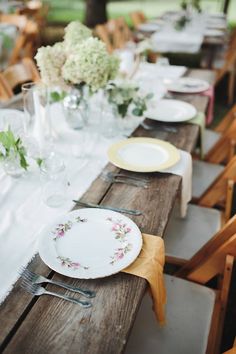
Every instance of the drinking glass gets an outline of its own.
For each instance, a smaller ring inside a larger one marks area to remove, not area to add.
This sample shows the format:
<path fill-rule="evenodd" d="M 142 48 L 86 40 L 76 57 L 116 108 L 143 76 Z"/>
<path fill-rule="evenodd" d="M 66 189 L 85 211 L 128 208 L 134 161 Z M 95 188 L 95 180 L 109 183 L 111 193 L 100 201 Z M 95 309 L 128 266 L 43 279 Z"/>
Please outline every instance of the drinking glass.
<path fill-rule="evenodd" d="M 57 155 L 55 153 L 51 153 L 50 156 L 43 160 L 41 167 L 42 196 L 43 202 L 50 207 L 54 208 L 59 207 L 65 203 L 67 199 L 68 193 L 69 181 L 68 183 L 66 172 L 66 168 L 64 163 L 62 159 Z"/>
<path fill-rule="evenodd" d="M 41 151 L 43 150 L 48 143 L 52 143 L 52 129 L 50 116 L 49 97 L 49 92 L 47 88 L 39 84 L 31 82 L 22 85 L 22 89 L 24 106 L 24 115 L 25 113 L 24 122 L 24 126 L 25 134 L 34 138 L 37 142 Z"/>

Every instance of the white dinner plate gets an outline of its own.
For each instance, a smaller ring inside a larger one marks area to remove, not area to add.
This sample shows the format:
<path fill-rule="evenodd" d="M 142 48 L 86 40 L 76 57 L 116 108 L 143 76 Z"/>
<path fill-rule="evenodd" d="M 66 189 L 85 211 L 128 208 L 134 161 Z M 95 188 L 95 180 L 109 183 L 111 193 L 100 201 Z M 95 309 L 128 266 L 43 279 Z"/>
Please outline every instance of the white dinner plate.
<path fill-rule="evenodd" d="M 177 79 L 177 80 L 170 83 L 167 88 L 170 91 L 181 93 L 198 93 L 206 91 L 208 88 L 209 90 L 210 85 L 207 81 L 199 79 L 188 77 L 184 78 Z"/>
<path fill-rule="evenodd" d="M 136 259 L 140 252 L 142 247 L 142 236 L 140 231 L 136 224 L 129 218 L 119 213 L 102 209 L 96 209 L 91 208 L 76 210 L 62 215 L 46 226 L 40 233 L 39 253 L 41 258 L 50 268 L 63 275 L 75 278 L 86 279 L 91 279 L 103 277 L 116 273 L 127 267 Z"/>
<path fill-rule="evenodd" d="M 145 116 L 151 119 L 166 122 L 181 122 L 189 120 L 196 116 L 197 112 L 196 108 L 192 105 L 183 101 L 177 100 L 167 99 L 163 99 L 158 101 L 157 101 L 145 112 Z"/>
<path fill-rule="evenodd" d="M 156 23 L 143 23 L 138 26 L 138 30 L 145 32 L 154 32 L 159 30 L 160 29 L 160 25 Z"/>
<path fill-rule="evenodd" d="M 157 172 L 165 169 L 174 165 L 178 162 L 180 158 L 180 154 L 178 149 L 174 146 L 168 142 L 157 139 L 149 138 L 143 138 L 131 138 L 115 143 L 109 148 L 108 152 L 108 156 L 111 163 L 120 168 L 131 171 L 138 172 Z"/>

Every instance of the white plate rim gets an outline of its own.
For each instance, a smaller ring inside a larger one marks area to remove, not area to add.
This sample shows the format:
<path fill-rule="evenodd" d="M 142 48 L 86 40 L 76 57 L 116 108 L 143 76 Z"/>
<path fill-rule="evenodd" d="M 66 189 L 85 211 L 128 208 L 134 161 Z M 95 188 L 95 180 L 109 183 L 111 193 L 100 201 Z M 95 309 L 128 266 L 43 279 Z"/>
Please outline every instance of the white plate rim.
<path fill-rule="evenodd" d="M 108 155 L 109 161 L 113 164 L 118 167 L 129 171 L 145 173 L 150 172 L 154 172 L 163 171 L 168 168 L 174 165 L 179 161 L 180 157 L 180 153 L 178 149 L 173 145 L 169 142 L 158 139 L 152 138 L 138 137 L 130 138 L 116 142 L 116 143 L 112 144 L 108 150 Z M 158 166 L 156 165 L 147 167 L 135 165 L 127 163 L 120 158 L 118 153 L 120 148 L 133 143 L 137 145 L 137 142 L 151 144 L 160 145 L 165 147 L 167 151 L 168 151 L 173 155 L 169 155 L 169 161 L 165 162 Z"/>
<path fill-rule="evenodd" d="M 169 84 L 167 88 L 168 90 L 168 91 L 180 93 L 200 93 L 205 91 L 209 89 L 210 85 L 207 81 L 200 79 L 188 77 L 184 77 L 176 80 Z M 178 82 L 188 81 L 189 80 L 195 80 L 201 82 L 202 82 L 202 87 L 196 88 L 190 89 L 192 88 L 176 88 L 176 85 L 174 88 L 174 85 L 178 84 Z"/>
<path fill-rule="evenodd" d="M 110 276 L 119 272 L 126 268 L 136 260 L 142 248 L 143 242 L 142 234 L 139 228 L 134 221 L 125 215 L 117 212 L 105 209 L 89 208 L 81 208 L 83 209 L 78 209 L 68 212 L 62 214 L 56 217 L 49 223 L 42 228 L 39 233 L 39 239 L 38 250 L 40 257 L 45 264 L 50 268 L 56 272 L 65 276 L 78 279 L 97 279 Z M 55 266 L 45 254 L 44 250 L 44 246 L 45 238 L 49 242 L 53 242 L 49 238 L 48 231 L 47 233 L 48 228 L 55 227 L 60 221 L 66 217 L 72 218 L 74 216 L 78 216 L 85 213 L 96 213 L 99 215 L 110 215 L 115 218 L 119 218 L 119 220 L 127 222 L 129 226 L 131 225 L 134 230 L 136 239 L 135 244 L 136 249 L 129 255 L 133 257 L 130 257 L 121 267 L 119 263 L 116 263 L 116 267 L 112 269 L 104 274 L 97 276 L 93 276 L 89 275 L 89 271 L 86 275 L 81 276 L 73 271 L 69 272 L 64 270 L 58 261 L 58 266 Z"/>
<path fill-rule="evenodd" d="M 187 108 L 192 111 L 191 115 L 187 117 L 187 116 L 180 118 L 176 120 L 168 119 L 163 119 L 165 118 L 151 116 L 148 110 L 145 113 L 145 114 L 149 120 L 150 119 L 162 122 L 178 123 L 179 122 L 189 121 L 190 120 L 196 116 L 197 112 L 196 108 L 191 104 L 187 102 L 175 99 L 165 99 L 165 98 L 158 101 L 157 102 L 157 112 L 158 110 L 158 104 L 165 102 L 169 104 L 176 103 L 181 104 Z"/>

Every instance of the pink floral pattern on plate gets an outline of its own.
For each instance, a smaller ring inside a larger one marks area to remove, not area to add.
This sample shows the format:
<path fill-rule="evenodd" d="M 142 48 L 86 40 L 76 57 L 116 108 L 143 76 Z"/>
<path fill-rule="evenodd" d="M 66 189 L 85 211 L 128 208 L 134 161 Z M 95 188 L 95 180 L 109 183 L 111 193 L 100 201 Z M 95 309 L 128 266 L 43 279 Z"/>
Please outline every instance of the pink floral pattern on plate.
<path fill-rule="evenodd" d="M 115 239 L 117 239 L 121 244 L 121 246 L 116 249 L 113 256 L 109 257 L 111 258 L 110 264 L 113 265 L 118 261 L 124 258 L 125 255 L 132 250 L 133 245 L 130 243 L 128 243 L 128 237 L 127 239 L 128 234 L 132 231 L 130 227 L 127 226 L 127 224 L 123 223 L 122 220 L 114 220 L 110 217 L 106 219 L 112 223 L 112 227 L 111 232 L 112 230 L 115 234 Z"/>
<path fill-rule="evenodd" d="M 61 238 L 64 237 L 67 232 L 67 231 L 71 230 L 72 227 L 74 223 L 81 223 L 87 222 L 87 219 L 83 219 L 79 216 L 77 217 L 76 217 L 74 222 L 70 220 L 63 224 L 61 223 L 56 226 L 55 230 L 51 231 L 54 236 L 53 240 L 56 242 Z M 61 262 L 61 266 L 69 268 L 76 270 L 81 268 L 86 270 L 90 268 L 89 267 L 82 265 L 80 262 L 71 260 L 70 258 L 59 255 L 58 255 L 57 259 Z"/>

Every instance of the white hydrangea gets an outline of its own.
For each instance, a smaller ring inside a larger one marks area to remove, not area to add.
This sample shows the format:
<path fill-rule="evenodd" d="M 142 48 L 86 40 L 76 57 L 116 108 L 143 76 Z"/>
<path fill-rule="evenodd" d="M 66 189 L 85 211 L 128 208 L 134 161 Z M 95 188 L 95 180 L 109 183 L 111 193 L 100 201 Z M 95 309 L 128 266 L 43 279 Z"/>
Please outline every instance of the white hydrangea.
<path fill-rule="evenodd" d="M 118 69 L 119 65 L 119 61 L 116 57 L 112 56 L 107 52 L 105 44 L 101 41 L 96 38 L 91 37 L 81 42 L 77 47 L 76 45 L 76 50 L 68 57 L 62 69 L 62 75 L 64 79 L 68 82 L 73 84 L 77 84 L 83 82 L 90 86 L 93 91 L 95 91 L 100 88 L 104 87 L 108 81 L 116 76 Z"/>
<path fill-rule="evenodd" d="M 65 47 L 68 53 L 72 51 L 74 51 L 75 47 L 79 44 L 84 40 L 92 36 L 92 31 L 81 23 L 82 22 L 76 21 L 72 21 L 74 22 L 69 23 L 67 27 L 65 29 L 65 34 L 64 39 Z"/>
<path fill-rule="evenodd" d="M 64 46 L 63 42 L 59 42 L 52 46 L 48 46 L 39 48 L 35 57 L 38 67 L 40 71 L 42 81 L 45 85 L 50 86 L 58 85 L 62 84 L 62 80 L 61 71 L 63 64 L 65 63 L 66 57 Z"/>

